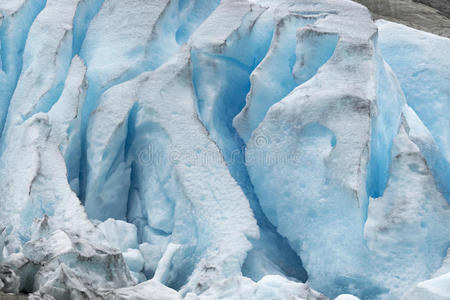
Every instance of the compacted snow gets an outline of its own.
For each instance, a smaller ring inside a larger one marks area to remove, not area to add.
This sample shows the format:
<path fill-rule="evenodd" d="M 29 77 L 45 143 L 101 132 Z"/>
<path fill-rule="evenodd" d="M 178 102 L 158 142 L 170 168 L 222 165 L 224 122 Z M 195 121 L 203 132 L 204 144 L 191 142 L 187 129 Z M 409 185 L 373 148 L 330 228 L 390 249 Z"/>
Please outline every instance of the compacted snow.
<path fill-rule="evenodd" d="M 342 299 L 450 299 L 450 174 L 450 40 L 383 20 L 374 24 L 366 7 L 346 0 L 0 0 L 0 291 L 29 293 L 29 299 Z"/>

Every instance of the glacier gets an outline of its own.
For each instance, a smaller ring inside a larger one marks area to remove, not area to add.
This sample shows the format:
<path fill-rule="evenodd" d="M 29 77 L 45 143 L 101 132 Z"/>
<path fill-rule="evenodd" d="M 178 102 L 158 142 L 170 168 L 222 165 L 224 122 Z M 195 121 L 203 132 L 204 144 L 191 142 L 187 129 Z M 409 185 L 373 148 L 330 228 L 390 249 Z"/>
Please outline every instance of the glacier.
<path fill-rule="evenodd" d="M 450 299 L 450 40 L 384 20 L 372 21 L 368 8 L 348 0 L 1 0 L 0 5 L 0 292 L 27 294 L 28 299 L 319 299 L 403 299 Z"/>

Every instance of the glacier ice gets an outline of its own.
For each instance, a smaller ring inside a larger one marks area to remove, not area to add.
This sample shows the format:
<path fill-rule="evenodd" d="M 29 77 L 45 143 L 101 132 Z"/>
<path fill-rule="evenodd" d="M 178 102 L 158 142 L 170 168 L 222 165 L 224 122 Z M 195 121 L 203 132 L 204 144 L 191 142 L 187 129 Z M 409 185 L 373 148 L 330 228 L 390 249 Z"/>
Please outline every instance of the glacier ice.
<path fill-rule="evenodd" d="M 448 96 L 450 92 L 448 83 L 450 79 L 448 69 L 450 63 L 445 49 L 449 48 L 450 43 L 449 39 L 440 37 L 413 29 L 402 25 L 380 20 L 377 24 L 379 28 L 379 43 L 383 56 L 395 72 L 404 92 L 407 101 L 430 131 L 443 156 L 450 162 L 450 148 L 448 118 L 449 105 Z M 408 63 L 415 60 L 416 64 Z M 442 48 L 444 51 L 435 51 Z M 400 46 L 403 51 L 398 51 Z"/>
<path fill-rule="evenodd" d="M 445 299 L 450 297 L 450 292 L 449 288 L 450 284 L 450 252 L 448 249 L 447 255 L 441 267 L 434 273 L 432 275 L 430 279 L 418 283 L 412 287 L 402 296 L 402 300 L 411 299 Z"/>
<path fill-rule="evenodd" d="M 133 224 L 123 221 L 110 218 L 105 221 L 97 225 L 97 226 L 102 232 L 110 244 L 112 246 L 118 249 L 123 252 L 130 248 L 135 250 L 138 246 L 137 233 L 137 228 Z"/>
<path fill-rule="evenodd" d="M 267 275 L 257 282 L 254 282 L 248 278 L 240 276 L 234 277 L 218 282 L 204 293 L 199 296 L 191 293 L 187 294 L 185 298 L 187 300 L 220 299 L 224 299 L 233 298 L 232 294 L 238 295 L 239 299 L 259 300 L 280 299 L 295 299 L 326 300 L 327 298 L 319 293 L 310 289 L 308 286 L 302 283 L 290 281 L 278 275 Z"/>
<path fill-rule="evenodd" d="M 440 276 L 429 280 L 418 283 L 416 287 L 406 292 L 403 299 L 428 299 L 432 300 L 437 299 L 448 299 L 450 296 L 450 288 L 449 290 L 450 282 L 450 272 Z"/>
<path fill-rule="evenodd" d="M 28 292 L 30 299 L 324 299 L 449 299 L 450 196 L 448 56 L 450 40 L 386 21 L 372 22 L 367 8 L 347 0 L 153 0 L 10 0 L 0 2 L 0 292 Z"/>
<path fill-rule="evenodd" d="M 260 229 L 260 238 L 251 240 L 253 248 L 248 254 L 242 268 L 243 274 L 257 281 L 267 274 L 284 274 L 302 280 L 306 280 L 306 274 L 299 259 L 284 239 L 280 236 L 261 210 L 246 169 L 244 155 L 244 149 L 245 145 L 232 125 L 232 120 L 243 107 L 245 102 L 245 96 L 249 89 L 249 74 L 263 58 L 268 49 L 269 45 L 271 30 L 266 31 L 272 21 L 269 12 L 257 7 L 252 9 L 248 4 L 242 2 L 242 14 L 246 20 L 245 24 L 235 23 L 235 30 L 245 36 L 248 32 L 249 36 L 245 38 L 239 38 L 233 33 L 228 33 L 228 27 L 224 28 L 224 36 L 225 42 L 211 40 L 207 46 L 203 38 L 207 36 L 208 20 L 203 24 L 192 38 L 194 47 L 192 53 L 193 81 L 196 92 L 198 113 L 210 136 L 219 147 L 231 174 L 241 187 L 249 201 Z M 225 3 L 216 9 L 210 20 L 225 18 L 229 21 L 240 16 L 235 14 L 231 15 Z M 242 56 L 238 49 L 250 43 L 254 47 L 256 55 L 253 59 Z M 248 22 L 254 24 L 249 32 Z M 208 80 L 213 76 L 218 79 L 214 81 Z M 215 29 L 214 36 L 219 32 Z"/>
<path fill-rule="evenodd" d="M 438 185 L 448 201 L 450 201 L 450 171 L 449 120 L 448 116 L 450 91 L 448 83 L 450 75 L 448 71 L 449 61 L 445 54 L 450 45 L 449 39 L 443 38 L 419 31 L 394 23 L 383 21 L 378 21 L 379 31 L 379 44 L 384 57 L 394 70 L 403 90 L 408 104 L 417 114 L 430 133 L 434 142 L 423 141 L 421 149 L 427 157 L 428 162 Z M 412 64 L 405 61 L 405 57 L 417 63 Z M 397 50 L 399 45 L 403 50 L 401 54 Z M 436 51 L 436 49 L 443 49 L 443 51 Z"/>
<path fill-rule="evenodd" d="M 368 199 L 365 185 L 366 177 L 372 176 L 367 168 L 369 153 L 379 151 L 388 152 L 387 145 L 382 149 L 375 149 L 376 145 L 371 145 L 371 131 L 379 130 L 373 140 L 387 140 L 392 133 L 382 128 L 376 120 L 386 115 L 398 123 L 403 98 L 394 84 L 390 84 L 394 77 L 379 59 L 372 40 L 376 37 L 376 28 L 362 18 L 359 26 L 352 26 L 336 33 L 341 35 L 332 56 L 311 79 L 296 88 L 270 108 L 262 121 L 253 132 L 247 144 L 246 155 L 249 173 L 264 212 L 280 233 L 287 238 L 295 251 L 300 255 L 308 272 L 308 280 L 315 288 L 333 296 L 349 290 L 353 286 L 359 286 L 360 291 L 351 291 L 366 296 L 382 292 L 378 285 L 360 274 L 371 274 L 371 267 L 367 262 L 369 254 L 366 250 L 363 234 L 363 230 Z M 338 17 L 331 13 L 328 18 L 318 20 L 312 27 L 318 35 L 335 30 L 333 19 Z M 252 107 L 250 105 L 247 114 L 237 117 L 250 119 Z M 377 85 L 382 85 L 383 93 L 377 93 Z M 368 13 L 361 8 L 362 17 Z M 242 122 L 235 122 L 235 126 L 240 126 Z M 383 94 L 389 93 L 390 99 Z M 339 15 L 340 20 L 346 18 Z M 386 153 L 380 153 L 381 158 Z"/>
<path fill-rule="evenodd" d="M 0 90 L 0 131 L 2 133 L 12 95 L 15 90 L 18 79 L 22 71 L 23 65 L 23 52 L 30 28 L 34 20 L 40 11 L 45 7 L 45 0 L 32 1 L 28 0 L 22 0 L 20 1 L 3 1 L 0 5 L 0 53 L 1 60 L 0 81 L 1 85 Z"/>
<path fill-rule="evenodd" d="M 445 199 L 438 189 L 425 160 L 418 147 L 410 139 L 405 128 L 409 128 L 408 123 L 420 121 L 416 118 L 411 120 L 407 117 L 393 141 L 391 164 L 391 173 L 387 187 L 382 197 L 371 199 L 369 206 L 369 214 L 365 227 L 365 235 L 369 249 L 381 257 L 391 257 L 390 261 L 385 263 L 378 259 L 379 267 L 386 269 L 393 278 L 391 282 L 400 287 L 403 282 L 417 282 L 430 276 L 434 271 L 440 267 L 442 260 L 442 250 L 448 246 L 448 242 L 445 237 L 449 237 L 450 221 L 450 209 Z"/>

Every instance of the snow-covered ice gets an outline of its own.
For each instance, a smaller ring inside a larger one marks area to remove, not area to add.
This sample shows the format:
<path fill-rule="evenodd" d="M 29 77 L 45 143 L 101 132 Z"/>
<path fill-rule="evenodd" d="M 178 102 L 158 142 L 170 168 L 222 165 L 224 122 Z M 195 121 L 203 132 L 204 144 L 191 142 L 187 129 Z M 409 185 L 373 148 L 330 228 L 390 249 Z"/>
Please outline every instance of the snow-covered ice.
<path fill-rule="evenodd" d="M 347 0 L 153 0 L 9 0 L 0 2 L 0 291 L 29 293 L 29 299 L 339 299 L 450 299 L 450 217 L 449 40 L 386 21 L 373 22 L 367 8 Z"/>

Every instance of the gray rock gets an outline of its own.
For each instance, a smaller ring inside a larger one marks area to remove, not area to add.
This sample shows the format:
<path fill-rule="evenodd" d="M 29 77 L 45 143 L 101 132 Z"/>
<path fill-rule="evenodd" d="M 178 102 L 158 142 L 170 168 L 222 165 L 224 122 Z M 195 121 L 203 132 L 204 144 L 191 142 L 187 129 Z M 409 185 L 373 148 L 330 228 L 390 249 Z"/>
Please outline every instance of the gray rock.
<path fill-rule="evenodd" d="M 449 16 L 450 6 L 450 0 L 367 0 L 353 0 L 364 5 L 371 11 L 373 19 L 384 19 L 402 24 L 421 30 L 426 31 L 446 37 L 450 37 L 450 20 Z"/>
<path fill-rule="evenodd" d="M 450 0 L 413 0 L 416 2 L 422 3 L 436 9 L 441 13 L 450 18 Z"/>
<path fill-rule="evenodd" d="M 26 294 L 17 294 L 19 295 L 13 294 L 8 294 L 1 292 L 0 293 L 0 300 L 27 300 L 27 298 L 28 298 Z"/>
<path fill-rule="evenodd" d="M 11 266 L 3 264 L 1 264 L 0 267 L 0 290 L 6 293 L 12 293 L 16 294 L 19 292 L 19 288 L 20 280 L 18 276 L 17 277 L 15 273 Z"/>

